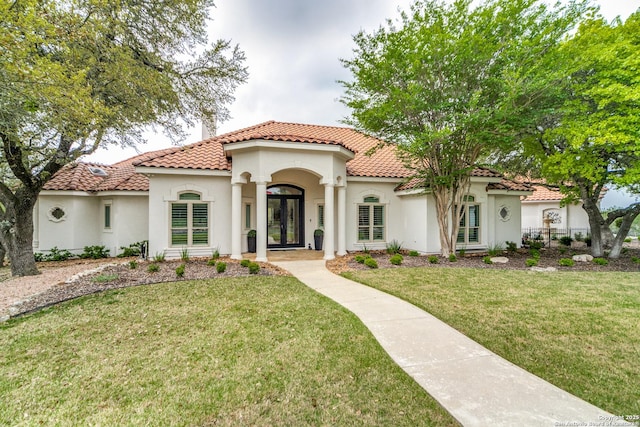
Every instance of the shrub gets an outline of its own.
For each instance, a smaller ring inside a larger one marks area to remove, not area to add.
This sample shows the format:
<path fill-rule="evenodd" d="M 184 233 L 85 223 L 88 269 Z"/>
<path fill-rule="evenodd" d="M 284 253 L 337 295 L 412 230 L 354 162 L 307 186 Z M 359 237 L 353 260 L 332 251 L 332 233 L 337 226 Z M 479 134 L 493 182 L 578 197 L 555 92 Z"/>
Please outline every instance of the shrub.
<path fill-rule="evenodd" d="M 539 250 L 542 248 L 543 244 L 541 241 L 530 241 L 529 244 L 529 248 L 533 250 Z"/>
<path fill-rule="evenodd" d="M 588 237 L 585 237 L 584 242 L 586 243 L 587 247 L 591 247 L 592 241 L 591 237 L 590 236 L 586 236 Z"/>
<path fill-rule="evenodd" d="M 558 261 L 558 264 L 561 266 L 567 267 L 571 267 L 575 265 L 575 261 L 574 263 L 573 259 L 567 258 L 563 258 Z"/>
<path fill-rule="evenodd" d="M 130 269 L 136 269 L 138 267 L 138 263 L 134 260 L 130 260 L 128 264 Z"/>
<path fill-rule="evenodd" d="M 256 230 L 252 229 L 253 230 L 249 230 L 248 234 L 247 232 L 247 237 L 253 238 L 257 236 L 257 234 Z"/>
<path fill-rule="evenodd" d="M 387 253 L 392 255 L 400 253 L 402 249 L 402 243 L 401 243 L 394 239 L 386 244 L 386 249 Z"/>
<path fill-rule="evenodd" d="M 538 265 L 538 259 L 532 258 L 530 258 L 526 260 L 526 266 L 529 267 L 533 267 Z"/>
<path fill-rule="evenodd" d="M 241 259 L 240 265 L 243 267 L 249 267 L 249 265 L 251 262 L 251 260 L 247 259 L 243 259 L 242 261 Z"/>
<path fill-rule="evenodd" d="M 182 248 L 180 253 L 180 257 L 183 262 L 188 262 L 190 258 L 189 252 L 188 248 Z"/>
<path fill-rule="evenodd" d="M 575 241 L 580 242 L 584 241 L 584 237 L 583 233 L 579 232 L 576 232 L 574 236 Z"/>
<path fill-rule="evenodd" d="M 176 275 L 178 278 L 182 278 L 184 275 L 186 266 L 184 265 L 186 264 L 182 264 L 175 269 Z"/>
<path fill-rule="evenodd" d="M 534 259 L 539 260 L 541 255 L 540 256 L 540 251 L 536 249 L 530 249 L 529 252 L 530 256 Z"/>
<path fill-rule="evenodd" d="M 640 258 L 638 257 L 631 257 L 631 260 L 633 263 L 640 264 Z"/>
<path fill-rule="evenodd" d="M 408 255 L 412 257 L 416 257 L 419 256 L 419 252 L 415 250 L 410 250 L 412 251 L 409 251 Z"/>
<path fill-rule="evenodd" d="M 561 244 L 565 246 L 570 246 L 573 240 L 574 239 L 570 236 L 563 236 L 559 239 Z"/>
<path fill-rule="evenodd" d="M 216 266 L 217 260 L 212 258 L 208 260 L 207 263 L 208 266 Z"/>
<path fill-rule="evenodd" d="M 608 265 L 608 263 L 609 263 L 607 259 L 598 257 L 600 258 L 594 258 L 593 261 L 594 263 L 599 265 L 604 266 Z"/>
<path fill-rule="evenodd" d="M 491 260 L 491 256 L 484 256 L 483 258 L 483 262 L 486 264 L 493 264 L 493 261 Z"/>
<path fill-rule="evenodd" d="M 372 269 L 378 268 L 378 265 L 375 259 L 374 259 L 370 257 L 364 261 L 364 265 L 365 265 L 370 268 L 374 268 Z"/>
<path fill-rule="evenodd" d="M 503 249 L 502 244 L 500 243 L 496 243 L 488 246 L 488 250 L 487 252 L 489 256 L 496 256 L 502 253 Z"/>
<path fill-rule="evenodd" d="M 251 274 L 258 274 L 261 268 L 259 264 L 255 262 L 250 262 L 248 266 L 249 272 Z"/>
<path fill-rule="evenodd" d="M 466 249 L 462 248 L 458 250 L 458 256 L 461 257 L 465 257 L 466 253 Z"/>
<path fill-rule="evenodd" d="M 366 254 L 370 254 L 370 249 L 366 247 L 366 244 L 363 244 L 363 248 L 362 251 Z"/>
<path fill-rule="evenodd" d="M 505 242 L 506 246 L 506 250 L 510 253 L 515 253 L 517 250 L 517 245 L 515 242 L 509 241 L 507 241 Z"/>
<path fill-rule="evenodd" d="M 390 263 L 394 265 L 401 265 L 401 264 L 403 261 L 403 257 L 401 254 L 397 253 L 390 258 Z"/>
<path fill-rule="evenodd" d="M 457 262 L 457 256 L 454 254 L 450 254 L 448 258 L 449 261 L 452 262 Z"/>
<path fill-rule="evenodd" d="M 108 258 L 110 250 L 105 248 L 103 245 L 99 246 L 85 246 L 84 251 L 80 256 L 80 258 L 85 259 L 97 259 Z"/>
<path fill-rule="evenodd" d="M 163 252 L 158 252 L 154 255 L 153 260 L 155 262 L 164 262 L 165 260 L 165 253 Z"/>
<path fill-rule="evenodd" d="M 119 248 L 123 251 L 122 253 L 117 255 L 117 257 L 123 257 L 140 256 L 141 254 L 141 249 L 144 244 L 148 242 L 149 241 L 144 241 L 136 242 L 131 244 L 127 247 L 122 246 Z"/>
<path fill-rule="evenodd" d="M 159 265 L 155 263 L 150 263 L 147 269 L 147 272 L 153 273 L 154 272 L 158 272 L 160 269 Z"/>
<path fill-rule="evenodd" d="M 40 262 L 45 260 L 45 256 L 44 254 L 40 252 L 36 252 L 35 254 L 34 252 L 34 258 L 36 262 Z"/>
<path fill-rule="evenodd" d="M 366 255 L 356 255 L 355 257 L 354 255 L 354 260 L 359 263 L 362 264 L 364 263 L 367 258 L 370 258 L 370 256 Z"/>
<path fill-rule="evenodd" d="M 217 246 L 213 251 L 212 254 L 211 259 L 215 260 L 214 261 L 220 258 L 220 254 L 219 249 Z"/>
<path fill-rule="evenodd" d="M 48 254 L 44 256 L 44 261 L 66 261 L 74 256 L 70 251 L 66 250 L 60 250 L 55 246 L 50 249 Z"/>
<path fill-rule="evenodd" d="M 439 261 L 439 260 L 438 256 L 434 255 L 429 255 L 428 258 L 429 263 L 433 264 L 437 264 Z"/>
<path fill-rule="evenodd" d="M 627 243 L 631 243 L 632 239 L 633 238 L 628 237 L 624 239 L 624 242 Z"/>
<path fill-rule="evenodd" d="M 227 264 L 224 262 L 218 262 L 216 265 L 216 269 L 217 273 L 224 273 L 226 270 Z"/>

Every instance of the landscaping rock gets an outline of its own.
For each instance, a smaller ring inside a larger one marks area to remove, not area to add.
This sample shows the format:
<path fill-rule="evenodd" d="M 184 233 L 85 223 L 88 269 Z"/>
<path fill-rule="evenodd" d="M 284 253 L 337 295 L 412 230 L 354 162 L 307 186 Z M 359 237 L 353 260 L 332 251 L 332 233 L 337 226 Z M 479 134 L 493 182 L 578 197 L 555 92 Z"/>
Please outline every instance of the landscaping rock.
<path fill-rule="evenodd" d="M 530 271 L 537 272 L 555 272 L 558 270 L 554 267 L 547 267 L 545 268 L 541 267 L 537 267 L 535 266 L 530 268 Z"/>
<path fill-rule="evenodd" d="M 578 255 L 575 255 L 572 257 L 573 261 L 578 262 L 590 262 L 593 260 L 593 256 L 592 256 L 588 254 L 582 254 Z"/>
<path fill-rule="evenodd" d="M 493 262 L 492 263 L 504 264 L 508 263 L 509 259 L 506 257 L 493 257 L 489 259 Z"/>

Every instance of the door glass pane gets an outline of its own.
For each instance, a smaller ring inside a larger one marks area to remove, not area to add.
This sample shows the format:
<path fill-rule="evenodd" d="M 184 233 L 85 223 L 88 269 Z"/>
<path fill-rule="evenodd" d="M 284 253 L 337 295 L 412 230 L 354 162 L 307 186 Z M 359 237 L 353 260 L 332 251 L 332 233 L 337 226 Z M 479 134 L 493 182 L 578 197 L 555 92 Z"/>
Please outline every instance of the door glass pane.
<path fill-rule="evenodd" d="M 281 240 L 281 230 L 280 226 L 281 214 L 281 207 L 279 199 L 268 199 L 267 217 L 268 237 L 268 244 L 280 244 Z"/>
<path fill-rule="evenodd" d="M 286 199 L 287 208 L 286 237 L 286 244 L 298 244 L 300 239 L 299 236 L 299 227 L 300 223 L 299 212 L 299 199 Z"/>

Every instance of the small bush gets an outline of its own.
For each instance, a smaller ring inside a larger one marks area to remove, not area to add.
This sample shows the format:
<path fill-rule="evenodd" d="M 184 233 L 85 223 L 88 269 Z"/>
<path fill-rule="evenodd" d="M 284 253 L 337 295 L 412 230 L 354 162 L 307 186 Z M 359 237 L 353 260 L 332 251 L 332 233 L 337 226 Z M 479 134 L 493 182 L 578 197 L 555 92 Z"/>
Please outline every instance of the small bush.
<path fill-rule="evenodd" d="M 188 262 L 190 259 L 189 251 L 188 248 L 182 248 L 180 253 L 180 257 L 183 262 Z"/>
<path fill-rule="evenodd" d="M 259 264 L 255 262 L 250 262 L 248 266 L 249 272 L 251 274 L 258 274 L 261 268 Z"/>
<path fill-rule="evenodd" d="M 517 244 L 514 242 L 510 241 L 506 241 L 505 243 L 507 252 L 514 254 L 517 250 Z"/>
<path fill-rule="evenodd" d="M 367 245 L 363 244 L 363 248 L 362 251 L 366 254 L 370 254 L 370 249 L 365 246 Z"/>
<path fill-rule="evenodd" d="M 151 273 L 156 272 L 158 272 L 160 269 L 159 265 L 155 263 L 150 263 L 147 269 L 147 272 Z"/>
<path fill-rule="evenodd" d="M 224 262 L 218 262 L 216 265 L 216 269 L 217 273 L 224 273 L 226 270 L 227 264 Z"/>
<path fill-rule="evenodd" d="M 543 244 L 541 241 L 530 241 L 529 244 L 529 248 L 533 250 L 539 250 L 542 248 Z"/>
<path fill-rule="evenodd" d="M 208 260 L 207 263 L 208 266 L 216 266 L 217 260 L 212 258 Z"/>
<path fill-rule="evenodd" d="M 80 258 L 85 259 L 97 259 L 108 258 L 110 250 L 105 248 L 103 245 L 99 246 L 85 246 L 84 251 L 80 256 Z"/>
<path fill-rule="evenodd" d="M 129 261 L 128 265 L 130 269 L 136 269 L 138 267 L 138 263 L 134 260 L 130 260 L 132 261 Z"/>
<path fill-rule="evenodd" d="M 410 250 L 412 251 L 409 251 L 408 255 L 412 257 L 416 257 L 419 256 L 419 252 L 415 250 Z"/>
<path fill-rule="evenodd" d="M 437 264 L 439 261 L 439 260 L 438 256 L 434 255 L 429 255 L 428 258 L 429 263 L 433 264 Z"/>
<path fill-rule="evenodd" d="M 462 248 L 458 250 L 458 256 L 461 257 L 465 257 L 466 253 L 466 249 Z"/>
<path fill-rule="evenodd" d="M 567 267 L 571 267 L 575 265 L 575 261 L 574 263 L 573 259 L 567 258 L 563 258 L 558 261 L 558 264 L 561 266 Z"/>
<path fill-rule="evenodd" d="M 112 281 L 117 279 L 120 277 L 116 274 L 102 274 L 97 276 L 92 279 L 92 282 L 99 283 L 103 283 Z"/>
<path fill-rule="evenodd" d="M 562 245 L 567 246 L 571 246 L 573 239 L 571 236 L 562 236 L 559 240 Z"/>
<path fill-rule="evenodd" d="M 163 252 L 157 252 L 153 257 L 153 261 L 158 263 L 159 262 L 164 262 L 165 260 L 165 253 Z"/>
<path fill-rule="evenodd" d="M 242 261 L 241 259 L 240 265 L 243 267 L 249 267 L 249 265 L 251 262 L 251 260 L 247 259 L 243 259 Z"/>
<path fill-rule="evenodd" d="M 390 263 L 394 265 L 401 265 L 403 261 L 403 256 L 400 254 L 394 254 L 390 259 Z"/>
<path fill-rule="evenodd" d="M 526 266 L 529 267 L 533 267 L 538 265 L 538 259 L 532 258 L 530 258 L 526 260 Z"/>
<path fill-rule="evenodd" d="M 529 252 L 530 256 L 534 259 L 539 260 L 541 255 L 540 256 L 540 251 L 536 249 L 530 249 Z"/>
<path fill-rule="evenodd" d="M 65 261 L 75 256 L 71 252 L 65 249 L 61 250 L 55 246 L 50 249 L 48 254 L 44 256 L 44 261 Z"/>
<path fill-rule="evenodd" d="M 355 255 L 354 258 L 355 261 L 361 264 L 363 264 L 367 258 L 371 257 L 370 256 L 360 255 Z"/>
<path fill-rule="evenodd" d="M 630 243 L 632 242 L 632 238 L 628 237 L 624 239 L 625 244 L 626 243 Z"/>
<path fill-rule="evenodd" d="M 452 262 L 457 262 L 457 256 L 454 254 L 450 254 L 448 258 L 449 261 Z"/>
<path fill-rule="evenodd" d="M 131 244 L 127 247 L 123 246 L 119 248 L 123 251 L 122 253 L 117 255 L 117 257 L 123 257 L 140 256 L 142 247 L 145 244 L 149 242 L 145 240 L 145 241 L 136 242 Z"/>
<path fill-rule="evenodd" d="M 575 241 L 579 242 L 583 242 L 584 241 L 584 237 L 583 233 L 579 232 L 577 233 L 575 233 L 574 237 Z"/>
<path fill-rule="evenodd" d="M 368 266 L 367 267 L 375 269 L 378 268 L 378 265 L 375 259 L 374 259 L 370 257 L 364 261 L 364 265 Z"/>
<path fill-rule="evenodd" d="M 631 260 L 633 263 L 640 264 L 640 258 L 638 257 L 631 257 Z"/>
<path fill-rule="evenodd" d="M 584 242 L 585 242 L 587 247 L 591 247 L 592 241 L 592 240 L 590 236 L 586 236 L 588 237 L 585 237 Z"/>
<path fill-rule="evenodd" d="M 486 264 L 493 264 L 493 261 L 491 260 L 491 256 L 484 256 L 483 258 L 483 262 Z"/>
<path fill-rule="evenodd" d="M 401 243 L 394 239 L 386 244 L 386 249 L 387 253 L 392 255 L 400 253 L 402 249 L 402 243 Z"/>
<path fill-rule="evenodd" d="M 40 252 L 36 252 L 35 254 L 34 252 L 34 258 L 36 262 L 41 262 L 45 260 L 45 256 L 44 254 Z"/>
<path fill-rule="evenodd" d="M 220 258 L 220 254 L 219 249 L 217 246 L 213 251 L 212 254 L 211 259 L 216 260 Z"/>
<path fill-rule="evenodd" d="M 593 263 L 603 266 L 605 266 L 609 263 L 607 259 L 603 258 L 594 258 L 593 261 Z"/>
<path fill-rule="evenodd" d="M 487 252 L 489 256 L 496 256 L 502 253 L 503 249 L 503 247 L 501 243 L 498 243 L 490 245 L 489 244 Z"/>
<path fill-rule="evenodd" d="M 182 278 L 184 276 L 185 272 L 185 268 L 186 268 L 185 264 L 182 264 L 175 269 L 176 275 L 178 278 Z"/>

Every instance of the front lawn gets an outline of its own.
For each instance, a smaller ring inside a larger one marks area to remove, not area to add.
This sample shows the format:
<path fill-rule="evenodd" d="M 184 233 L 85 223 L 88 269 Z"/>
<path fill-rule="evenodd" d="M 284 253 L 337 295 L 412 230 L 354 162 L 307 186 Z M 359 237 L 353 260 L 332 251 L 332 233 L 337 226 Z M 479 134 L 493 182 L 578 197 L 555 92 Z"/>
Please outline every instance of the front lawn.
<path fill-rule="evenodd" d="M 0 325 L 0 425 L 394 425 L 456 425 L 455 421 L 388 357 L 366 328 L 350 313 L 290 277 L 253 276 L 149 285 L 110 291 L 77 299 Z"/>
<path fill-rule="evenodd" d="M 567 272 L 539 273 L 525 271 L 454 268 L 401 268 L 346 272 L 344 276 L 397 296 L 420 307 L 506 359 L 581 398 L 616 415 L 640 415 L 640 273 Z"/>

